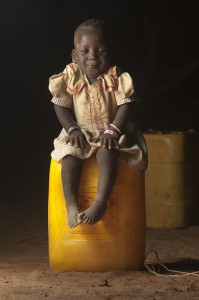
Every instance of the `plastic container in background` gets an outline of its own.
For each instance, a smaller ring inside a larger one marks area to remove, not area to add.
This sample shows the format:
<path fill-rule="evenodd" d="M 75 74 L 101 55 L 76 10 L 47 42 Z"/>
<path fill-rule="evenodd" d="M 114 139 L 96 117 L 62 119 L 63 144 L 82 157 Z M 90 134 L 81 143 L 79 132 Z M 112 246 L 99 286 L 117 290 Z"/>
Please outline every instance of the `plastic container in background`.
<path fill-rule="evenodd" d="M 198 223 L 199 221 L 199 134 L 193 131 L 187 131 L 189 132 L 151 133 L 144 134 L 147 145 L 149 154 L 149 164 L 145 176 L 145 181 L 146 215 L 146 224 L 147 228 L 181 228 Z"/>
<path fill-rule="evenodd" d="M 99 272 L 113 270 L 139 270 L 143 267 L 145 252 L 145 193 L 144 189 L 145 185 L 145 173 L 141 174 L 127 167 L 126 163 L 121 159 L 119 159 L 118 178 L 111 196 L 109 200 L 107 210 L 103 219 L 94 225 L 82 224 L 72 229 L 67 226 L 67 214 L 61 179 L 61 163 L 58 163 L 51 159 L 49 186 L 48 215 L 49 251 L 50 268 L 54 271 L 60 272 L 73 271 L 86 271 Z M 83 210 L 90 206 L 95 196 L 97 184 L 97 166 L 95 158 L 92 157 L 85 161 L 79 191 L 79 198 L 80 208 Z"/>

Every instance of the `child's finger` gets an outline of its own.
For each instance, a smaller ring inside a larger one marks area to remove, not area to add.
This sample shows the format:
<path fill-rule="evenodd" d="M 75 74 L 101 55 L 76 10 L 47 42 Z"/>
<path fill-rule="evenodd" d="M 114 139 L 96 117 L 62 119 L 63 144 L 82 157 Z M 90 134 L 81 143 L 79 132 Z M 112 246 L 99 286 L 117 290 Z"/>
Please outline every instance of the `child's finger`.
<path fill-rule="evenodd" d="M 108 139 L 108 148 L 111 149 L 112 147 L 112 139 Z"/>
<path fill-rule="evenodd" d="M 84 146 L 84 138 L 82 136 L 79 140 L 80 147 L 83 148 Z"/>
<path fill-rule="evenodd" d="M 114 139 L 114 143 L 116 148 L 118 149 L 119 147 L 118 141 Z"/>
<path fill-rule="evenodd" d="M 72 136 L 70 139 L 70 145 L 73 146 L 74 144 L 74 138 Z"/>

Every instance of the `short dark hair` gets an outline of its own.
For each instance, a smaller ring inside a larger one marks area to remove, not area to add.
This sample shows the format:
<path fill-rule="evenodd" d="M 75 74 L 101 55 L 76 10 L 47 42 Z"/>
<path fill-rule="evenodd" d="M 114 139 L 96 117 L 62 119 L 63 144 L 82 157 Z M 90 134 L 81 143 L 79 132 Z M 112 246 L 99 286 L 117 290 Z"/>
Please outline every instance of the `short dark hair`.
<path fill-rule="evenodd" d="M 95 29 L 99 29 L 102 33 L 107 42 L 108 40 L 107 38 L 109 34 L 108 31 L 108 27 L 104 22 L 103 20 L 95 18 L 92 18 L 85 21 L 79 25 L 78 26 L 75 31 L 74 34 L 74 47 L 76 44 L 78 35 L 84 31 L 84 30 Z"/>

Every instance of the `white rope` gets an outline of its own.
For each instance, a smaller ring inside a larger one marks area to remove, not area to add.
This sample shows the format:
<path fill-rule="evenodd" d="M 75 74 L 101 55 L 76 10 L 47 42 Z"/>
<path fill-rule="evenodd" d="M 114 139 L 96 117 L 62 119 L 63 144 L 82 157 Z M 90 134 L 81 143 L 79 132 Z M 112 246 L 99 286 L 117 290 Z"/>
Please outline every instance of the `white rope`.
<path fill-rule="evenodd" d="M 145 256 L 144 265 L 144 266 L 148 271 L 154 275 L 158 276 L 167 277 L 185 277 L 191 275 L 191 276 L 195 276 L 199 277 L 199 271 L 193 272 L 186 272 L 174 270 L 168 268 L 164 265 L 162 263 L 159 259 L 158 255 L 157 250 L 153 249 L 150 249 Z M 174 273 L 172 274 L 163 274 L 156 272 L 154 267 L 151 263 L 150 265 L 146 263 L 146 259 L 151 252 L 155 253 L 156 259 L 158 264 L 165 270 L 170 273 Z"/>

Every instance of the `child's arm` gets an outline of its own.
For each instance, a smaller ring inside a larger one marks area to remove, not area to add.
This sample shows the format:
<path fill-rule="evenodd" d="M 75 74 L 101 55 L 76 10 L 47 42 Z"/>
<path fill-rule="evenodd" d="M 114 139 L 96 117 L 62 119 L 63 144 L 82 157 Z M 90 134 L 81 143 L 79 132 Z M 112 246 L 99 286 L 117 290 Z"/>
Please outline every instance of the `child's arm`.
<path fill-rule="evenodd" d="M 131 112 L 131 108 L 133 104 L 133 102 L 129 102 L 124 104 L 123 104 L 119 106 L 115 117 L 112 123 L 113 124 L 117 127 L 118 127 L 122 132 L 125 127 L 125 126 L 129 120 Z"/>
<path fill-rule="evenodd" d="M 125 126 L 129 120 L 130 115 L 131 111 L 131 107 L 133 102 L 127 102 L 129 103 L 125 103 L 119 106 L 115 117 L 113 121 L 112 120 L 112 124 L 122 132 L 125 127 Z M 105 133 L 106 131 L 100 136 L 100 141 L 102 146 L 111 149 L 113 146 L 117 146 L 115 147 L 119 148 L 118 141 L 120 135 L 116 132 L 114 133 L 118 134 L 118 137 L 114 135 L 107 133 Z M 110 126 L 111 131 L 115 131 L 114 127 L 112 127 Z"/>
<path fill-rule="evenodd" d="M 76 147 L 84 147 L 86 142 L 85 136 L 84 135 L 80 128 L 79 128 L 72 115 L 70 108 L 63 107 L 58 105 L 54 104 L 54 107 L 56 115 L 59 121 L 63 127 L 69 135 L 70 139 L 70 143 L 73 147 L 74 144 Z"/>

